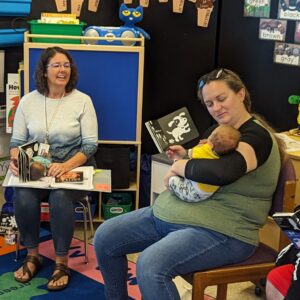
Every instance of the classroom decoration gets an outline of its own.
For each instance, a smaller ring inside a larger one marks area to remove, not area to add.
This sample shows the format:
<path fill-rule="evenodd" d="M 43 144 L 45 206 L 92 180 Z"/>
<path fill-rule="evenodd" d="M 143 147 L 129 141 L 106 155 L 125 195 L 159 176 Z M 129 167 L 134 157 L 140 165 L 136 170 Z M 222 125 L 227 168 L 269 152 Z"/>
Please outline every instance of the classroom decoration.
<path fill-rule="evenodd" d="M 269 18 L 270 14 L 270 0 L 245 0 L 244 5 L 244 16 L 251 17 L 258 17 Z"/>
<path fill-rule="evenodd" d="M 259 37 L 260 39 L 271 40 L 284 41 L 285 39 L 287 25 L 287 21 L 274 19 L 266 19 L 262 18 L 260 19 L 259 32 Z"/>
<path fill-rule="evenodd" d="M 295 133 L 294 134 L 300 135 L 300 96 L 298 95 L 291 95 L 290 97 L 289 95 L 288 102 L 291 104 L 296 105 L 294 104 L 298 105 L 298 111 L 297 122 L 298 126 Z"/>
<path fill-rule="evenodd" d="M 214 6 L 214 0 L 196 0 L 196 4 L 195 4 L 197 11 L 197 25 L 200 27 L 208 27 L 209 19 L 210 21 L 210 16 L 213 10 Z"/>
<path fill-rule="evenodd" d="M 299 20 L 300 20 L 300 2 L 293 0 L 279 0 L 278 9 L 278 18 L 280 19 Z"/>
<path fill-rule="evenodd" d="M 295 29 L 294 40 L 295 43 L 300 43 L 300 23 L 298 20 L 295 25 Z"/>
<path fill-rule="evenodd" d="M 275 43 L 274 56 L 274 62 L 284 64 L 296 66 L 300 67 L 300 58 L 299 60 L 300 54 L 300 45 L 285 43 L 277 42 Z"/>
<path fill-rule="evenodd" d="M 67 9 L 67 0 L 55 0 L 57 11 L 58 12 L 66 11 Z"/>
<path fill-rule="evenodd" d="M 149 0 L 140 0 L 140 5 L 143 7 L 148 7 L 149 5 Z"/>
<path fill-rule="evenodd" d="M 71 0 L 71 13 L 74 14 L 79 17 L 81 12 L 82 6 L 84 0 Z"/>
<path fill-rule="evenodd" d="M 182 13 L 183 11 L 185 0 L 172 0 L 173 2 L 173 6 L 172 4 L 173 10 L 173 12 L 176 13 Z"/>
<path fill-rule="evenodd" d="M 124 41 L 114 40 L 115 37 L 130 38 L 137 38 L 143 35 L 146 39 L 150 39 L 149 34 L 140 27 L 135 26 L 135 23 L 140 22 L 143 17 L 143 7 L 139 6 L 135 8 L 127 8 L 126 4 L 122 3 L 119 10 L 119 17 L 125 24 L 119 27 L 92 26 L 87 27 L 83 34 L 84 36 L 91 37 L 107 37 L 107 40 L 86 40 L 85 43 L 95 44 L 120 45 L 134 45 L 136 42 L 128 41 Z"/>
<path fill-rule="evenodd" d="M 100 1 L 101 0 L 89 0 L 88 3 L 88 10 L 94 12 L 96 12 L 98 8 Z"/>

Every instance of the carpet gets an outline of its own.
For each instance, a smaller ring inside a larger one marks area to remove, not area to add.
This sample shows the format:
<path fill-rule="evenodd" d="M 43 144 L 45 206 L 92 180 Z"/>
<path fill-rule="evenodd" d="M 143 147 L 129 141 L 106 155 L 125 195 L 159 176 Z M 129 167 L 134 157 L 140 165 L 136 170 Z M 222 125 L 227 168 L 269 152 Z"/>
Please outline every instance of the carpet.
<path fill-rule="evenodd" d="M 28 283 L 24 284 L 16 282 L 13 277 L 13 271 L 19 268 L 26 254 L 25 248 L 20 250 L 20 258 L 16 263 L 15 258 L 15 245 L 11 246 L 6 245 L 2 236 L 0 236 L 0 300 L 33 300 L 37 299 L 46 300 L 63 300 L 67 299 L 78 300 L 104 300 L 104 282 L 98 267 L 93 246 L 90 244 L 88 250 L 89 264 L 84 264 L 84 243 L 77 239 L 73 239 L 69 253 L 69 266 L 71 270 L 71 280 L 68 288 L 59 292 L 48 291 L 46 287 L 48 281 L 53 271 L 54 249 L 50 233 L 46 230 L 41 232 L 40 237 L 42 242 L 40 244 L 40 252 L 43 257 L 43 267 L 37 275 Z M 140 300 L 141 298 L 135 275 L 136 273 L 135 263 L 129 261 L 128 270 L 128 279 L 127 283 L 128 287 L 129 299 Z M 182 293 L 185 291 L 184 285 L 177 285 Z M 206 295 L 205 300 L 214 299 Z M 190 296 L 181 298 L 184 299 L 190 299 Z M 159 290 L 157 295 L 159 298 Z"/>
<path fill-rule="evenodd" d="M 4 239 L 0 236 L 0 300 L 19 300 L 40 299 L 45 300 L 50 299 L 61 300 L 66 299 L 79 300 L 91 299 L 104 300 L 104 290 L 103 279 L 100 272 L 97 268 L 97 264 L 93 246 L 89 245 L 89 264 L 84 264 L 84 254 L 83 250 L 84 244 L 82 241 L 75 239 L 72 240 L 71 248 L 69 252 L 69 266 L 71 270 L 71 280 L 68 288 L 59 292 L 51 292 L 47 290 L 46 285 L 53 271 L 53 266 L 54 252 L 52 240 L 43 241 L 40 245 L 40 252 L 43 257 L 43 267 L 39 273 L 28 283 L 24 284 L 16 282 L 13 277 L 13 271 L 19 268 L 26 253 L 24 249 L 20 251 L 20 259 L 15 263 L 15 246 L 10 246 L 4 245 Z M 141 299 L 135 276 L 135 264 L 129 261 L 128 292 L 130 297 L 127 299 Z"/>

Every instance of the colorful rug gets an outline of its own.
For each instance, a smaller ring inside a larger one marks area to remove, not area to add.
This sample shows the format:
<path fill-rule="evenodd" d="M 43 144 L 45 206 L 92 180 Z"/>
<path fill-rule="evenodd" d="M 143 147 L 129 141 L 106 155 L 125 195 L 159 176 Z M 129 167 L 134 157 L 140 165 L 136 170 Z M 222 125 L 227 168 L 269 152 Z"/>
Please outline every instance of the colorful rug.
<path fill-rule="evenodd" d="M 36 277 L 26 284 L 16 282 L 13 277 L 13 271 L 19 268 L 26 253 L 24 249 L 20 251 L 20 259 L 15 263 L 15 246 L 10 246 L 4 245 L 3 237 L 0 237 L 0 300 L 20 299 L 24 300 L 35 299 L 68 299 L 77 300 L 91 299 L 104 300 L 104 290 L 103 279 L 98 269 L 93 247 L 90 245 L 88 250 L 89 260 L 88 264 L 84 264 L 84 254 L 83 249 L 84 243 L 76 239 L 73 239 L 70 251 L 69 266 L 71 270 L 71 280 L 69 286 L 65 290 L 58 292 L 51 292 L 47 290 L 46 285 L 53 271 L 53 264 L 54 252 L 52 240 L 45 241 L 40 244 L 40 251 L 43 256 L 43 267 Z M 130 297 L 127 299 L 141 299 L 135 276 L 135 264 L 129 261 L 128 292 Z"/>
<path fill-rule="evenodd" d="M 32 299 L 51 300 L 63 300 L 67 299 L 78 300 L 97 300 L 104 300 L 104 282 L 98 267 L 93 246 L 89 245 L 88 252 L 89 261 L 87 265 L 84 262 L 84 243 L 78 239 L 73 239 L 69 255 L 69 266 L 71 270 L 71 280 L 69 286 L 65 290 L 58 292 L 51 292 L 47 290 L 46 285 L 53 271 L 54 251 L 50 233 L 46 230 L 41 232 L 41 237 L 40 252 L 43 257 L 43 267 L 39 273 L 29 283 L 25 284 L 16 282 L 13 277 L 13 271 L 19 268 L 26 254 L 25 248 L 20 250 L 19 260 L 15 262 L 15 246 L 10 246 L 6 245 L 2 236 L 0 236 L 0 300 L 28 300 Z M 136 271 L 135 264 L 129 261 L 128 270 L 128 287 L 129 299 L 140 300 L 141 298 L 135 275 Z M 205 300 L 215 299 L 205 295 Z M 183 299 L 190 299 L 190 297 L 183 297 Z M 159 297 L 159 291 L 157 296 Z"/>

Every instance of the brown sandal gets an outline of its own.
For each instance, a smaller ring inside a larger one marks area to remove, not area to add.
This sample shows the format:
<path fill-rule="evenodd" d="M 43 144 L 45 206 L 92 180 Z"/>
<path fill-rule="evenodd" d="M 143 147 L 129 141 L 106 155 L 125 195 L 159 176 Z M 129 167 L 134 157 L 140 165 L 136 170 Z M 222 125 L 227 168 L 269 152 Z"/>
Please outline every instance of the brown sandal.
<path fill-rule="evenodd" d="M 28 278 L 24 279 L 14 276 L 15 280 L 22 283 L 26 283 L 30 281 L 36 275 L 40 269 L 42 265 L 42 258 L 37 256 L 32 255 L 28 255 L 25 259 L 22 265 L 23 271 L 23 276 L 27 274 L 28 274 Z M 34 266 L 34 267 L 33 271 L 30 270 L 28 266 L 28 263 L 32 263 Z"/>
<path fill-rule="evenodd" d="M 56 263 L 55 265 L 54 272 L 57 270 L 59 270 L 60 271 L 53 275 L 52 276 L 49 280 L 47 286 L 48 290 L 55 291 L 62 290 L 68 286 L 70 277 L 71 276 L 70 269 L 65 265 L 60 263 Z M 55 282 L 62 278 L 63 276 L 67 276 L 68 278 L 68 279 L 67 283 L 62 285 L 56 286 L 49 285 L 49 284 L 51 281 Z"/>

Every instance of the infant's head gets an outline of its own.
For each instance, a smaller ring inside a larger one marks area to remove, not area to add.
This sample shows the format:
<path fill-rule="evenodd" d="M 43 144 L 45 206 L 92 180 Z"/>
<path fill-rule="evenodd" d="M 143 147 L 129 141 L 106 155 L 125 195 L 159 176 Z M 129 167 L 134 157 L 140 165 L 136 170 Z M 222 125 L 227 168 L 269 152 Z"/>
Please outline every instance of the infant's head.
<path fill-rule="evenodd" d="M 236 149 L 239 143 L 241 135 L 239 131 L 233 127 L 228 125 L 219 125 L 210 135 L 208 138 L 208 142 L 212 144 L 212 147 L 213 151 L 219 155 L 223 155 L 232 151 Z"/>
<path fill-rule="evenodd" d="M 45 176 L 45 168 L 43 164 L 39 162 L 32 162 L 30 165 L 30 180 L 34 180 L 34 181 L 39 179 L 44 176 Z"/>

